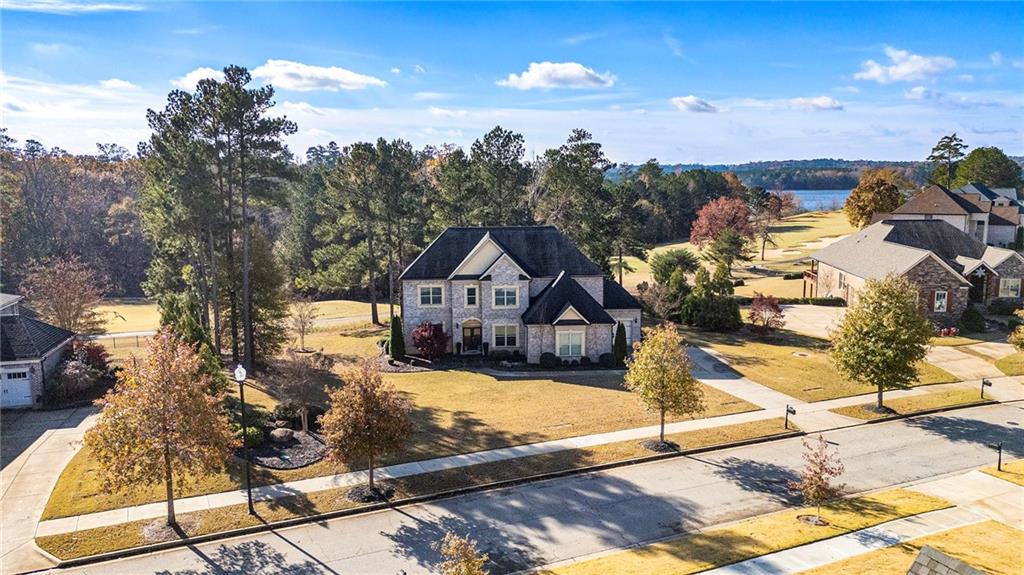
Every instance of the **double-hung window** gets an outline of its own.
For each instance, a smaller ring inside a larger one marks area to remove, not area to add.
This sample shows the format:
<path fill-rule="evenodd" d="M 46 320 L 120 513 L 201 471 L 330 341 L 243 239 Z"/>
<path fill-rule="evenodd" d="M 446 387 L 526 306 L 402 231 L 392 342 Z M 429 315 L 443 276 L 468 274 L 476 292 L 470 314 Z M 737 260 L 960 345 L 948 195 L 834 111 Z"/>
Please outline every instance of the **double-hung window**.
<path fill-rule="evenodd" d="M 934 294 L 934 299 L 933 312 L 946 312 L 948 304 L 948 292 L 944 291 L 936 291 Z"/>
<path fill-rule="evenodd" d="M 517 296 L 518 288 L 514 286 L 510 287 L 493 287 L 493 308 L 509 308 L 517 306 Z"/>
<path fill-rule="evenodd" d="M 443 305 L 443 288 L 440 286 L 421 286 L 419 289 L 419 305 L 425 307 L 437 307 Z"/>
<path fill-rule="evenodd" d="M 999 283 L 999 297 L 1012 298 L 1017 298 L 1021 297 L 1021 279 L 1019 278 L 1007 279 L 1009 278 L 1002 278 Z"/>
<path fill-rule="evenodd" d="M 518 329 L 516 325 L 493 325 L 494 338 L 494 347 L 517 347 L 517 341 Z"/>
<path fill-rule="evenodd" d="M 474 307 L 478 306 L 478 286 L 466 286 L 465 289 L 464 307 Z"/>
<path fill-rule="evenodd" d="M 580 331 L 566 331 L 557 333 L 557 351 L 559 357 L 582 357 L 584 349 L 584 333 Z"/>

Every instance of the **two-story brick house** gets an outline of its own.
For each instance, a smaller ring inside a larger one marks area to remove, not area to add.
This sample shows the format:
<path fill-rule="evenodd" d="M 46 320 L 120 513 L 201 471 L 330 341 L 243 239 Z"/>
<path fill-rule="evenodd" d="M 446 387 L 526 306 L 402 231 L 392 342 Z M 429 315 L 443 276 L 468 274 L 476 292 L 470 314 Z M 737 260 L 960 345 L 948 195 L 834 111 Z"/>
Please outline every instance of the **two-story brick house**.
<path fill-rule="evenodd" d="M 585 356 L 596 362 L 602 354 L 612 352 L 614 333 L 619 322 L 626 326 L 627 344 L 640 339 L 641 311 L 639 302 L 618 284 L 607 279 L 599 267 L 583 255 L 575 245 L 556 228 L 549 226 L 523 226 L 519 227 L 461 227 L 444 230 L 401 274 L 403 326 L 407 349 L 414 350 L 411 332 L 422 323 L 440 324 L 448 339 L 450 353 L 479 354 L 486 350 L 505 350 L 522 354 L 528 362 L 537 363 L 543 353 L 552 353 L 564 359 L 578 359 Z"/>

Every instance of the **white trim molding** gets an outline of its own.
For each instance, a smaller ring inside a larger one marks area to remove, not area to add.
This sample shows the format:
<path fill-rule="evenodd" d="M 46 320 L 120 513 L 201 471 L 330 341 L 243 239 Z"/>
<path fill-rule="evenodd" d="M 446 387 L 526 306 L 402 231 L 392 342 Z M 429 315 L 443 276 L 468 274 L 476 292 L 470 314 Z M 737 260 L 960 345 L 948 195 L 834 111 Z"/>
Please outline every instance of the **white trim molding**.
<path fill-rule="evenodd" d="M 582 357 L 586 355 L 586 330 L 578 329 L 574 330 L 568 329 L 556 330 L 555 337 L 555 353 L 557 357 L 569 359 Z M 572 348 L 574 344 L 572 340 L 572 335 L 578 335 L 580 340 L 579 345 L 581 352 L 577 355 L 572 354 Z M 561 350 L 562 346 L 561 339 L 564 336 L 571 336 L 567 345 L 570 355 L 562 355 Z"/>
<path fill-rule="evenodd" d="M 497 349 L 514 348 L 518 348 L 520 339 L 519 332 L 519 324 L 510 323 L 508 324 L 491 324 L 491 347 Z M 505 338 L 505 345 L 497 345 L 497 328 L 502 328 L 505 333 L 501 336 Z M 509 336 L 507 329 L 509 327 L 513 328 L 515 333 L 513 334 L 514 340 L 514 345 L 509 345 L 507 340 Z"/>
<path fill-rule="evenodd" d="M 468 284 L 463 286 L 464 304 L 463 308 L 476 308 L 480 307 L 480 284 Z M 468 303 L 469 297 L 469 289 L 475 290 L 474 291 L 473 297 L 475 301 L 473 304 Z"/>

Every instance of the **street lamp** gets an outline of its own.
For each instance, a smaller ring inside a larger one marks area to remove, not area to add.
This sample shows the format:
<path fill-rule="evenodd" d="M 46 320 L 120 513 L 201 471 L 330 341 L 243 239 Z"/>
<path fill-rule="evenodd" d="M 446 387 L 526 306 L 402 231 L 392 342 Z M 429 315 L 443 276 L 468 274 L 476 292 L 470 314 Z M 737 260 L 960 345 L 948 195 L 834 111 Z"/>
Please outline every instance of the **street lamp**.
<path fill-rule="evenodd" d="M 239 385 L 239 392 L 241 407 L 241 419 L 243 435 L 243 445 L 245 452 L 246 482 L 248 509 L 249 515 L 256 515 L 253 504 L 251 480 L 251 451 L 247 441 L 248 437 L 248 429 L 246 411 L 246 406 L 244 396 L 244 383 L 246 379 L 247 373 L 244 367 L 239 363 L 234 371 L 234 376 Z"/>

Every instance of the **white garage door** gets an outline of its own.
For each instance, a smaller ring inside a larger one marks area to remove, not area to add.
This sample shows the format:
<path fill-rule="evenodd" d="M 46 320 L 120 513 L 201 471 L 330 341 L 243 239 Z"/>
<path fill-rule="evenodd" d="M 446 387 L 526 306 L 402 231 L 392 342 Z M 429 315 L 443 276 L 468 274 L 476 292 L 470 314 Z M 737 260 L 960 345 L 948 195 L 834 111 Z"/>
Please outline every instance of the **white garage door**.
<path fill-rule="evenodd" d="M 16 369 L 5 369 L 0 375 L 3 379 L 0 382 L 0 407 L 5 408 L 32 406 L 32 401 L 31 382 L 30 375 L 27 368 L 20 368 Z"/>

